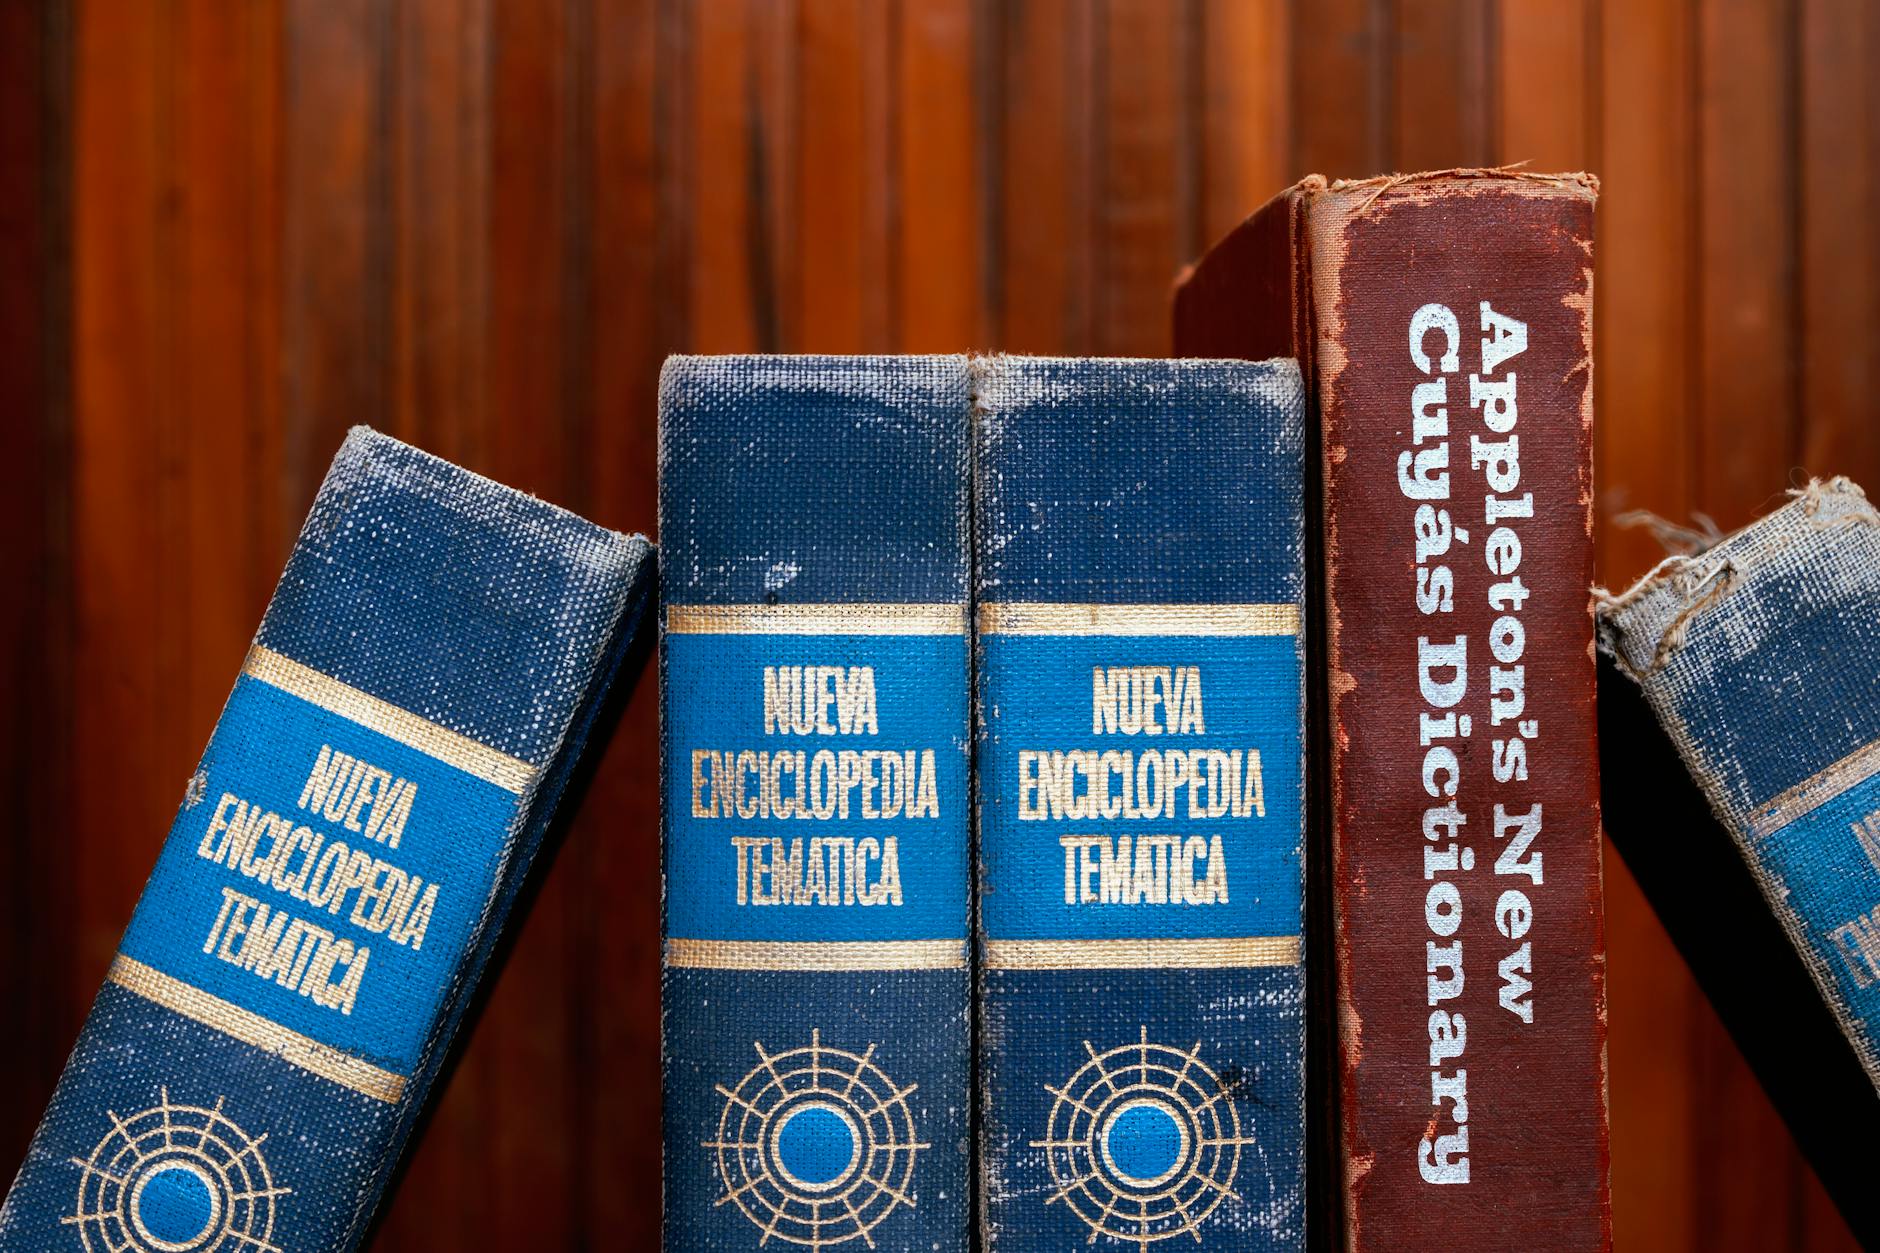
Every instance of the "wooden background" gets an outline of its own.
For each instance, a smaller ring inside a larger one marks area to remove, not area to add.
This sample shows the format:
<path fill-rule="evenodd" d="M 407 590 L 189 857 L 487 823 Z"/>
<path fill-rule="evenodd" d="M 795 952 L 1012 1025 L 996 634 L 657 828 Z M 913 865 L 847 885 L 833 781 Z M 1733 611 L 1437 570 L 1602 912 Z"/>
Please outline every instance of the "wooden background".
<path fill-rule="evenodd" d="M 1342 175 L 1518 160 L 1602 176 L 1597 276 L 1600 506 L 1742 523 L 1808 470 L 1879 479 L 1880 15 L 1860 0 L 1296 0 L 453 0 L 398 5 L 382 0 L 0 0 L 0 778 L 17 819 L 0 841 L 5 1084 L 0 1086 L 0 1158 L 18 1159 L 115 944 L 320 475 L 347 424 L 366 421 L 617 527 L 652 530 L 655 371 L 671 350 L 1164 352 L 1170 276 L 1210 239 L 1299 173 Z M 657 1225 L 655 702 L 644 684 L 380 1233 L 381 1250 L 652 1248 Z M 1623 1250 L 1836 1249 L 1852 1243 L 1618 861 L 1608 859 L 1614 1218 Z M 1653 559 L 1649 537 L 1606 527 L 1599 560 L 1607 582 L 1629 579 Z"/>

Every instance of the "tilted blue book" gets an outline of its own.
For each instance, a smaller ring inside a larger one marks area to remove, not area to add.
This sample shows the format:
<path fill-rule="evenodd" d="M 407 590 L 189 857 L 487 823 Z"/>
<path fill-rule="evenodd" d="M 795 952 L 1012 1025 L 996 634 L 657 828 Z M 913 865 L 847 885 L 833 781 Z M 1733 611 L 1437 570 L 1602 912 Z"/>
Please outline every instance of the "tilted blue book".
<path fill-rule="evenodd" d="M 789 1247 L 961 1251 L 968 1247 L 970 1002 L 969 989 L 968 365 L 965 358 L 676 357 L 667 362 L 659 394 L 665 920 L 663 987 L 664 1239 L 671 1253 Z"/>
<path fill-rule="evenodd" d="M 354 1249 L 371 1219 L 640 614 L 652 563 L 645 540 L 613 533 L 361 427 L 348 437 L 324 482 L 29 1153 L 0 1212 L 0 1249 L 22 1253 L 251 1253 Z"/>
<path fill-rule="evenodd" d="M 1302 388 L 1296 364 L 988 358 L 977 369 L 976 483 L 981 1164 L 983 1248 L 1000 1253 L 1055 1253 L 1072 1248 L 1297 1249 L 1304 1243 L 1304 972 L 1301 964 L 1303 711 Z"/>
<path fill-rule="evenodd" d="M 1773 916 L 1786 934 L 1873 1086 L 1880 1087 L 1880 512 L 1845 478 L 1813 483 L 1780 508 L 1697 554 L 1671 557 L 1622 595 L 1604 597 L 1598 609 L 1600 645 L 1641 687 L 1660 724 L 1741 853 Z M 1871 1226 L 1871 1176 L 1853 1185 L 1866 1194 L 1844 1211 Z M 1664 843 L 1673 833 L 1653 830 L 1650 837 Z"/>

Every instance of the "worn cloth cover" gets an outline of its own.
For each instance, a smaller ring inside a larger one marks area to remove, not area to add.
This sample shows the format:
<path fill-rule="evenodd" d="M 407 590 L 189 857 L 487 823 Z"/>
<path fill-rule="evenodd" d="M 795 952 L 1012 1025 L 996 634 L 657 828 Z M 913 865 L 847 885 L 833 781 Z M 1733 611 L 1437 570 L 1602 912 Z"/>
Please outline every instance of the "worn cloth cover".
<path fill-rule="evenodd" d="M 983 1247 L 1003 1253 L 1053 1253 L 1074 1248 L 1294 1249 L 1304 1247 L 1304 970 L 1300 960 L 1302 877 L 1302 398 L 1297 364 L 996 358 L 976 366 L 978 798 Z"/>
<path fill-rule="evenodd" d="M 1835 479 L 1812 484 L 1774 512 L 1698 554 L 1668 558 L 1634 587 L 1600 604 L 1600 645 L 1636 682 L 1718 817 L 1736 840 L 1774 915 L 1790 938 L 1873 1083 L 1880 1081 L 1880 803 L 1880 515 L 1853 482 Z"/>
<path fill-rule="evenodd" d="M 361 427 L 350 434 L 326 478 L 76 1047 L 0 1215 L 0 1248 L 11 1253 L 344 1250 L 357 1246 L 407 1138 L 649 591 L 649 547 Z"/>
<path fill-rule="evenodd" d="M 1290 352 L 1304 360 L 1319 452 L 1324 665 L 1330 864 L 1318 878 L 1331 905 L 1329 998 L 1314 1002 L 1326 1054 L 1313 1109 L 1338 1110 L 1335 1149 L 1318 1190 L 1340 1243 L 1353 1250 L 1602 1249 L 1611 1243 L 1605 1067 L 1604 957 L 1591 612 L 1593 179 L 1587 175 L 1458 170 L 1336 183 L 1312 176 L 1276 198 L 1209 250 L 1177 290 L 1174 345 L 1180 355 L 1265 357 Z"/>
<path fill-rule="evenodd" d="M 969 1247 L 969 784 L 967 359 L 946 358 L 681 357 L 668 360 L 660 386 L 660 450 L 665 908 L 663 992 L 665 1246 L 674 1253 L 791 1248 L 962 1251 Z"/>

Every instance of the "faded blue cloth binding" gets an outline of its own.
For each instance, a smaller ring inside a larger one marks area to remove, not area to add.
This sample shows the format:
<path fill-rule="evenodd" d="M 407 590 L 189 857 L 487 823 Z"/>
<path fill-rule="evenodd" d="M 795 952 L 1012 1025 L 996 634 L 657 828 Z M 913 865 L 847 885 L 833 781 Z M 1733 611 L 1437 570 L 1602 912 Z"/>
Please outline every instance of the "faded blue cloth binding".
<path fill-rule="evenodd" d="M 790 1248 L 961 1251 L 969 1247 L 969 975 L 968 368 L 966 358 L 676 357 L 666 363 L 659 396 L 665 927 L 663 980 L 664 1240 L 670 1253 Z"/>
<path fill-rule="evenodd" d="M 987 359 L 977 369 L 976 481 L 981 1164 L 983 1248 L 1008 1253 L 1054 1253 L 1073 1248 L 1299 1249 L 1304 1241 L 1302 878 L 1302 388 L 1296 363 Z"/>
<path fill-rule="evenodd" d="M 652 564 L 645 540 L 617 534 L 360 427 L 346 439 L 322 487 L 41 1126 L 0 1213 L 0 1251 L 144 1253 L 354 1249 L 366 1231 L 640 616 Z"/>
<path fill-rule="evenodd" d="M 1876 1087 L 1880 1087 L 1880 743 L 1880 514 L 1846 478 L 1813 483 L 1776 511 L 1696 555 L 1669 558 L 1626 593 L 1604 597 L 1599 608 L 1600 646 L 1635 680 L 1722 824 L 1732 833 L 1766 899 Z"/>

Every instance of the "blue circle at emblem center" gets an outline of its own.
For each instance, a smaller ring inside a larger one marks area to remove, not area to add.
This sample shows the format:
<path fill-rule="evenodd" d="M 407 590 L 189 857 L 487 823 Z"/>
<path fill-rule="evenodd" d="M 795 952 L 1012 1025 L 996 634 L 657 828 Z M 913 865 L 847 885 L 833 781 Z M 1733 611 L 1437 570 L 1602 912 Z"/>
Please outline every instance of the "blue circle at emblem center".
<path fill-rule="evenodd" d="M 775 1152 L 783 1171 L 791 1181 L 812 1190 L 830 1187 L 843 1179 L 855 1164 L 859 1149 L 858 1136 L 852 1120 L 830 1105 L 809 1103 L 787 1114 L 775 1135 Z"/>
<path fill-rule="evenodd" d="M 1159 1183 L 1174 1174 L 1186 1152 L 1186 1133 L 1175 1113 L 1158 1101 L 1140 1101 L 1126 1106 L 1110 1118 L 1103 1134 L 1104 1156 L 1111 1167 L 1127 1182 L 1140 1185 Z"/>
<path fill-rule="evenodd" d="M 153 1242 L 164 1248 L 183 1249 L 193 1246 L 207 1235 L 219 1217 L 218 1197 L 201 1169 L 183 1163 L 158 1166 L 136 1186 L 134 1201 L 134 1224 Z"/>

